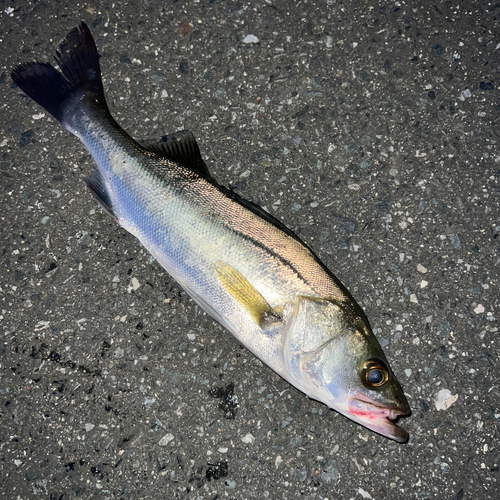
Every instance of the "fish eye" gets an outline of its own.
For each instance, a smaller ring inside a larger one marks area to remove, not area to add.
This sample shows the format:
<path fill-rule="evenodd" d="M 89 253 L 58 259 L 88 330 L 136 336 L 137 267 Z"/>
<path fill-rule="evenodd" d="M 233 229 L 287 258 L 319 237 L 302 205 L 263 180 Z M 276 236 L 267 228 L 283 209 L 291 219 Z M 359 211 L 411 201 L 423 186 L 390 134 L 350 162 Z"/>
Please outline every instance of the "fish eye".
<path fill-rule="evenodd" d="M 389 377 L 389 373 L 387 368 L 384 363 L 378 360 L 368 360 L 364 365 L 361 371 L 361 378 L 364 385 L 368 388 L 377 388 L 382 386 L 388 381 Z"/>

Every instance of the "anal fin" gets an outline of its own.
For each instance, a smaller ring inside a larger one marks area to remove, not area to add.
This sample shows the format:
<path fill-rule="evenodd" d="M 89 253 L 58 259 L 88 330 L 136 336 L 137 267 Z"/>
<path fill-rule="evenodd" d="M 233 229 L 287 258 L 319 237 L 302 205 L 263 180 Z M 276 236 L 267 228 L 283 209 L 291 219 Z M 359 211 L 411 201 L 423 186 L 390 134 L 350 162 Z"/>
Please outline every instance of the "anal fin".
<path fill-rule="evenodd" d="M 263 297 L 241 273 L 231 266 L 220 260 L 215 263 L 215 270 L 224 287 L 247 311 L 260 328 L 265 332 L 271 333 L 275 331 L 277 326 L 281 325 L 282 319 Z"/>
<path fill-rule="evenodd" d="M 101 173 L 95 168 L 91 171 L 90 175 L 82 177 L 82 178 L 86 183 L 90 191 L 93 195 L 99 204 L 107 214 L 111 217 L 116 221 L 117 217 L 113 209 L 111 200 L 107 189 L 105 185 Z"/>

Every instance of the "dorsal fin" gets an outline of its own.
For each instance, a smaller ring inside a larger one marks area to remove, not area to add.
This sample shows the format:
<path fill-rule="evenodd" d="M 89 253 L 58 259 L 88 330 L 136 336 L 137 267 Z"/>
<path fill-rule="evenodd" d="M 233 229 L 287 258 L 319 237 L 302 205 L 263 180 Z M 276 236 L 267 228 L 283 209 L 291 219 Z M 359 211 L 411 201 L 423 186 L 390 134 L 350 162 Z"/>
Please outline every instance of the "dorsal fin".
<path fill-rule="evenodd" d="M 195 138 L 190 131 L 185 130 L 164 136 L 158 141 L 142 141 L 143 147 L 149 151 L 167 158 L 172 161 L 192 170 L 205 178 L 210 179 L 211 176 L 207 166 L 201 156 L 200 150 Z"/>

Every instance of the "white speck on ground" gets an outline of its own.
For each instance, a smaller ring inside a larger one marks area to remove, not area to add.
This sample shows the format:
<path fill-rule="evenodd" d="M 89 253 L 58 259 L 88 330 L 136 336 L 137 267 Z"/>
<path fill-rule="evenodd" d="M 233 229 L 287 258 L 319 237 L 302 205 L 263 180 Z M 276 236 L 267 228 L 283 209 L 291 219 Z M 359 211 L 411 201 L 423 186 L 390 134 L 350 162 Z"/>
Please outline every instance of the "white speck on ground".
<path fill-rule="evenodd" d="M 130 293 L 136 290 L 141 286 L 137 278 L 133 277 L 127 289 L 127 292 Z"/>
<path fill-rule="evenodd" d="M 251 444 L 255 441 L 255 437 L 252 434 L 248 433 L 241 439 L 243 443 L 250 444 Z"/>
<path fill-rule="evenodd" d="M 258 43 L 259 41 L 259 40 L 256 36 L 249 34 L 243 39 L 243 43 L 249 44 L 250 43 Z"/>
<path fill-rule="evenodd" d="M 438 392 L 436 396 L 435 402 L 435 406 L 438 411 L 442 410 L 446 410 L 458 400 L 458 394 L 454 395 L 447 389 L 443 389 Z"/>
<path fill-rule="evenodd" d="M 357 492 L 364 498 L 368 499 L 372 499 L 373 497 L 367 492 L 361 488 L 358 488 Z"/>
<path fill-rule="evenodd" d="M 169 433 L 167 433 L 162 437 L 158 443 L 159 446 L 165 446 L 169 444 L 170 442 L 174 440 L 174 438 L 173 434 Z"/>

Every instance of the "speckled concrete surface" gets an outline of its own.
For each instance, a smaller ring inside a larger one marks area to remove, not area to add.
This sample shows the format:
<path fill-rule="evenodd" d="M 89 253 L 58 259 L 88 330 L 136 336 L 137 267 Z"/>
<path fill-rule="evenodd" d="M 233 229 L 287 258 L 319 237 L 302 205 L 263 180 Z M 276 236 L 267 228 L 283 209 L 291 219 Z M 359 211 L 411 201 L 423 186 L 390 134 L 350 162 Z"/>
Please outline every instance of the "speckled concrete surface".
<path fill-rule="evenodd" d="M 0 486 L 3 499 L 152 498 L 209 499 L 498 499 L 500 495 L 498 339 L 499 213 L 499 5 L 487 2 L 411 2 L 274 1 L 104 2 L 99 3 L 1 2 L 0 28 L 2 104 L 1 113 L 0 396 Z M 216 179 L 267 209 L 301 236 L 345 283 L 366 312 L 412 405 L 413 415 L 401 423 L 412 435 L 408 445 L 399 445 L 366 430 L 302 395 L 263 365 L 195 306 L 138 244 L 98 208 L 80 178 L 92 165 L 81 144 L 11 84 L 10 69 L 21 61 L 48 60 L 63 36 L 83 19 L 91 26 L 99 49 L 109 104 L 116 119 L 137 138 L 153 138 L 183 128 L 192 130 Z M 448 409 L 438 411 L 435 398 L 443 389 L 458 397 Z"/>

